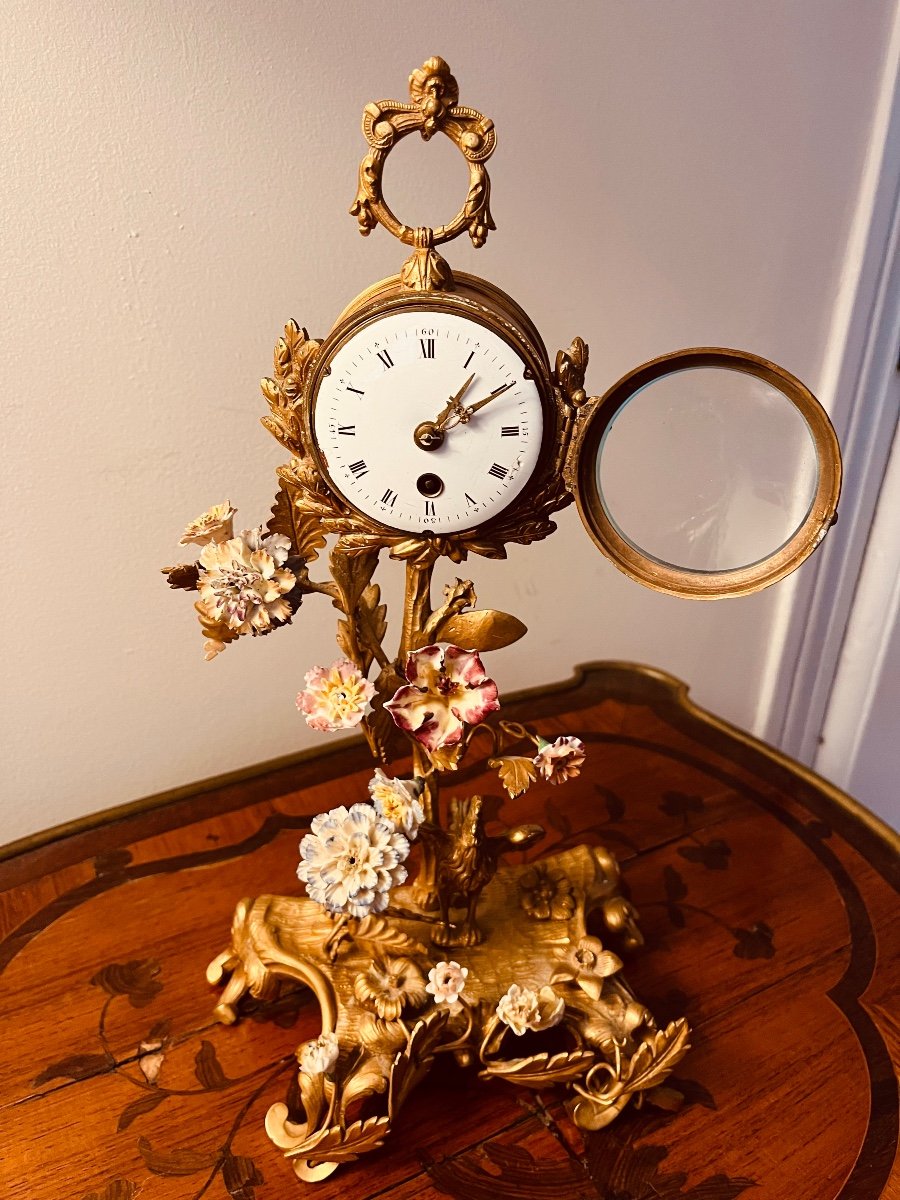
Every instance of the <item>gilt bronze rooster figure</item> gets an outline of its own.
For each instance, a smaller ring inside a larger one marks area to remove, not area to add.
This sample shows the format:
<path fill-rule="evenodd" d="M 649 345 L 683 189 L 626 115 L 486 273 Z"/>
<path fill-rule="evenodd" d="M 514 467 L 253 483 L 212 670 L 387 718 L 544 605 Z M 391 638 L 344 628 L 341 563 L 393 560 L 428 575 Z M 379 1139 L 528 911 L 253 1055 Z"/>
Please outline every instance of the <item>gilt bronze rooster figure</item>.
<path fill-rule="evenodd" d="M 497 835 L 487 835 L 484 828 L 483 797 L 477 795 L 461 799 L 451 799 L 449 807 L 450 828 L 446 831 L 429 823 L 422 827 L 421 834 L 435 845 L 438 864 L 438 895 L 441 920 L 432 937 L 433 944 L 449 947 L 470 947 L 481 943 L 483 935 L 475 920 L 477 905 L 482 891 L 496 873 L 501 855 L 512 850 L 526 850 L 537 842 L 546 832 L 539 824 L 523 824 L 509 828 Z M 457 923 L 451 920 L 452 908 L 466 908 L 465 917 Z"/>

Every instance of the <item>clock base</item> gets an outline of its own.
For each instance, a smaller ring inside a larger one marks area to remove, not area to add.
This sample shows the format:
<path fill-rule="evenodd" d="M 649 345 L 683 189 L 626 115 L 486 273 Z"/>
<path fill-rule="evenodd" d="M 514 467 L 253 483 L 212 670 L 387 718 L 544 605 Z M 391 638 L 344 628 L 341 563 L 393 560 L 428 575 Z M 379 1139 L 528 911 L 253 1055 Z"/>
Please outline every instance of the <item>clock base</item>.
<path fill-rule="evenodd" d="M 684 1018 L 660 1028 L 626 983 L 619 954 L 642 944 L 632 905 L 620 892 L 617 860 L 606 848 L 580 845 L 527 865 L 501 867 L 483 889 L 477 906 L 481 943 L 456 947 L 448 964 L 434 945 L 438 931 L 473 928 L 454 911 L 447 926 L 438 915 L 418 909 L 414 885 L 394 889 L 386 912 L 364 918 L 332 917 L 310 899 L 267 895 L 238 903 L 229 947 L 209 965 L 208 982 L 224 987 L 214 1015 L 227 1025 L 236 1021 L 243 996 L 272 999 L 285 981 L 309 986 L 319 1002 L 322 1034 L 297 1049 L 302 1112 L 280 1102 L 269 1109 L 265 1129 L 303 1181 L 314 1182 L 384 1142 L 409 1094 L 426 1076 L 437 1055 L 451 1053 L 463 1068 L 526 1088 L 565 1087 L 567 1108 L 578 1127 L 594 1131 L 613 1121 L 628 1103 L 648 1102 L 689 1047 L 689 1029 Z"/>

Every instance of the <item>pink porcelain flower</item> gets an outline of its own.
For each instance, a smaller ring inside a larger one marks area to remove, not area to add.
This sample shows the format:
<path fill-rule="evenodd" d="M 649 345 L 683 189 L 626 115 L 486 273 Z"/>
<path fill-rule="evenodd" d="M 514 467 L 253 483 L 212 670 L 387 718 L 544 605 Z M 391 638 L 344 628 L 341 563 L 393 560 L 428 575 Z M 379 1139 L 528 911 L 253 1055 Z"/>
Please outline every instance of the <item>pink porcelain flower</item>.
<path fill-rule="evenodd" d="M 400 729 L 410 734 L 430 752 L 457 744 L 462 738 L 465 725 L 477 725 L 490 713 L 499 709 L 497 684 L 487 677 L 479 655 L 474 651 L 467 651 L 455 646 L 449 646 L 444 650 L 434 644 L 414 652 L 408 658 L 405 670 L 408 686 L 402 686 L 385 706 Z"/>
<path fill-rule="evenodd" d="M 577 777 L 585 760 L 585 748 L 580 738 L 568 736 L 557 738 L 552 744 L 540 738 L 538 752 L 533 761 L 542 779 L 553 784 L 565 783 L 568 779 Z"/>
<path fill-rule="evenodd" d="M 373 684 L 366 679 L 354 664 L 345 659 L 339 659 L 329 668 L 316 666 L 305 674 L 306 688 L 297 695 L 296 703 L 311 728 L 324 732 L 329 732 L 357 726 L 364 716 L 367 703 L 371 700 L 375 690 Z"/>

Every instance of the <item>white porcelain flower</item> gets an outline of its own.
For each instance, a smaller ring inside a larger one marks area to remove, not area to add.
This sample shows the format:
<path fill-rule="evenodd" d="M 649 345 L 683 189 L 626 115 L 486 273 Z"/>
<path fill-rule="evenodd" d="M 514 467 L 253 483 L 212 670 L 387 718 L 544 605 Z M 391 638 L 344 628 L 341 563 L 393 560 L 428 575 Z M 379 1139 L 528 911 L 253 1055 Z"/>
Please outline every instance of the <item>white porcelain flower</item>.
<path fill-rule="evenodd" d="M 333 913 L 344 913 L 357 918 L 386 909 L 390 890 L 406 880 L 407 870 L 403 864 L 409 853 L 410 842 L 393 824 L 378 816 L 371 804 L 355 804 L 349 810 L 343 805 L 314 817 L 310 831 L 300 842 L 301 861 L 297 869 L 298 878 L 306 884 L 309 897 Z"/>
<path fill-rule="evenodd" d="M 210 542 L 221 543 L 233 538 L 233 518 L 237 510 L 227 500 L 221 504 L 214 505 L 186 527 L 179 544 L 195 544 L 203 546 Z"/>
<path fill-rule="evenodd" d="M 426 991 L 432 995 L 436 1003 L 455 1004 L 465 987 L 468 972 L 468 968 L 460 966 L 456 961 L 440 961 L 429 971 Z"/>
<path fill-rule="evenodd" d="M 537 991 L 512 984 L 505 995 L 500 1000 L 496 1009 L 496 1015 L 516 1036 L 521 1036 L 529 1030 L 536 1031 L 549 1028 L 559 1023 L 563 1017 L 565 1005 L 563 998 L 557 995 L 552 987 L 546 986 Z"/>
<path fill-rule="evenodd" d="M 365 713 L 366 706 L 374 694 L 374 685 L 365 678 L 354 664 L 346 659 L 339 659 L 329 668 L 315 666 L 305 674 L 306 687 L 296 698 L 297 707 L 304 715 L 308 725 L 312 728 L 322 732 L 331 732 L 359 725 Z"/>
<path fill-rule="evenodd" d="M 295 575 L 283 565 L 290 550 L 289 538 L 276 534 L 266 536 L 261 526 L 220 543 L 211 542 L 204 546 L 199 557 L 198 589 L 201 618 L 205 615 L 211 623 L 219 623 L 239 634 L 268 632 L 274 625 L 290 618 L 293 609 L 283 597 L 295 587 Z"/>
<path fill-rule="evenodd" d="M 381 768 L 377 768 L 368 785 L 369 793 L 378 815 L 392 822 L 411 840 L 415 840 L 419 827 L 425 819 L 424 810 L 419 799 L 424 785 L 422 780 L 394 778 L 388 777 Z"/>
<path fill-rule="evenodd" d="M 332 1032 L 323 1032 L 319 1037 L 304 1044 L 298 1052 L 298 1056 L 301 1070 L 307 1075 L 312 1076 L 330 1073 L 336 1065 L 339 1057 L 339 1045 L 337 1035 Z"/>
<path fill-rule="evenodd" d="M 584 745 L 578 737 L 563 736 L 550 743 L 543 739 L 538 740 L 538 754 L 532 759 L 542 779 L 553 784 L 565 783 L 568 779 L 577 777 L 586 758 Z"/>

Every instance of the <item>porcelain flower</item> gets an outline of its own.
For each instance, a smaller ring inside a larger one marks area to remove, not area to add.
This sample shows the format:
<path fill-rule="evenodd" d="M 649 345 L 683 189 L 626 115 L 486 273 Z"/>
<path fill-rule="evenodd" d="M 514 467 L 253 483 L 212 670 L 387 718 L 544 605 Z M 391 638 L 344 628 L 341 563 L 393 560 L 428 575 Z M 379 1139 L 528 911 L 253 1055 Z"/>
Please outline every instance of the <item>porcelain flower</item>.
<path fill-rule="evenodd" d="M 464 725 L 478 725 L 489 713 L 499 709 L 497 684 L 486 676 L 480 657 L 475 651 L 467 651 L 455 646 L 449 646 L 444 650 L 434 644 L 414 652 L 408 658 L 404 673 L 409 685 L 402 686 L 385 706 L 400 729 L 410 734 L 430 752 L 459 743 L 463 735 Z"/>
<path fill-rule="evenodd" d="M 227 499 L 224 503 L 213 506 L 186 527 L 179 544 L 196 544 L 202 546 L 211 542 L 221 543 L 233 538 L 233 517 L 237 511 Z"/>
<path fill-rule="evenodd" d="M 377 813 L 385 819 L 392 822 L 411 840 L 415 840 L 419 827 L 425 819 L 424 809 L 419 799 L 424 785 L 422 780 L 412 779 L 391 778 L 386 775 L 381 768 L 377 768 L 368 785 L 370 795 Z"/>
<path fill-rule="evenodd" d="M 324 732 L 333 732 L 340 729 L 352 728 L 359 725 L 365 713 L 366 706 L 374 694 L 374 685 L 365 678 L 354 664 L 345 659 L 339 659 L 329 668 L 315 666 L 305 674 L 306 688 L 296 697 L 296 703 L 311 728 Z"/>
<path fill-rule="evenodd" d="M 266 536 L 260 526 L 219 543 L 211 542 L 204 546 L 199 557 L 198 593 L 201 619 L 205 616 L 211 625 L 220 624 L 239 634 L 260 634 L 289 619 L 293 611 L 284 596 L 296 586 L 296 576 L 283 565 L 290 550 L 290 539 L 278 534 Z"/>
<path fill-rule="evenodd" d="M 525 1032 L 547 1029 L 559 1023 L 564 1015 L 565 1001 L 549 986 L 542 987 L 539 992 L 512 984 L 505 995 L 499 1001 L 496 1010 L 496 1016 L 518 1036 L 522 1036 Z"/>
<path fill-rule="evenodd" d="M 434 997 L 435 1003 L 455 1004 L 465 987 L 469 969 L 461 966 L 457 961 L 440 961 L 429 971 L 426 991 Z"/>
<path fill-rule="evenodd" d="M 377 960 L 363 973 L 357 976 L 354 985 L 354 993 L 359 1002 L 373 1009 L 382 1020 L 392 1021 L 397 1019 L 406 1007 L 419 1008 L 425 1003 L 427 996 L 424 976 L 416 963 L 407 956 Z"/>
<path fill-rule="evenodd" d="M 304 1044 L 298 1052 L 298 1056 L 301 1070 L 307 1075 L 312 1076 L 330 1073 L 336 1065 L 339 1057 L 339 1045 L 337 1035 L 332 1032 L 324 1032 L 319 1037 Z"/>
<path fill-rule="evenodd" d="M 533 760 L 541 778 L 553 784 L 559 784 L 578 776 L 581 767 L 585 760 L 585 747 L 578 737 L 559 737 L 552 744 L 540 738 L 538 753 Z"/>
<path fill-rule="evenodd" d="M 386 909 L 391 888 L 404 882 L 408 872 L 403 864 L 409 853 L 410 843 L 391 823 L 379 817 L 370 804 L 355 804 L 349 810 L 342 806 L 314 817 L 310 831 L 300 842 L 301 861 L 297 869 L 298 878 L 306 884 L 309 897 L 330 911 L 359 918 Z"/>

